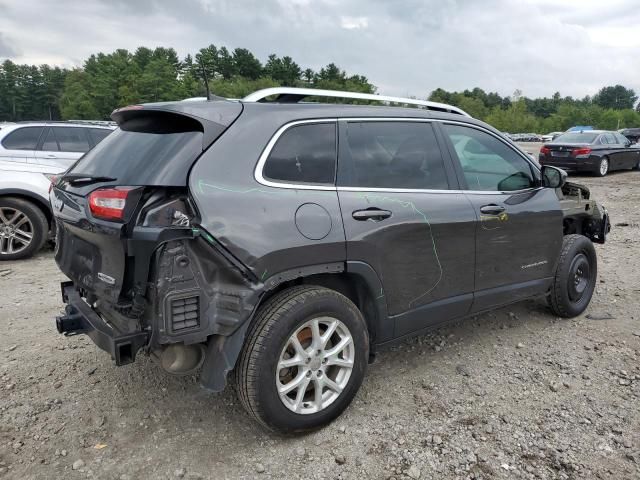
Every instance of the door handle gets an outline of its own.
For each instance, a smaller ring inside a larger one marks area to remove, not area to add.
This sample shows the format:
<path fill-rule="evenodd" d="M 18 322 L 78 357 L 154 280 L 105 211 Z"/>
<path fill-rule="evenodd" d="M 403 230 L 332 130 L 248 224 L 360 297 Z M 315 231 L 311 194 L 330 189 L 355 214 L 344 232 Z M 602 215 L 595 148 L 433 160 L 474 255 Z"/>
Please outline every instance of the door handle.
<path fill-rule="evenodd" d="M 49 158 L 58 158 L 58 156 L 53 154 L 47 154 L 46 157 Z"/>
<path fill-rule="evenodd" d="M 505 211 L 505 207 L 498 205 L 494 204 L 490 204 L 481 207 L 479 211 L 483 214 L 493 215 L 497 215 Z"/>
<path fill-rule="evenodd" d="M 355 220 L 362 221 L 371 220 L 376 221 L 380 221 L 385 219 L 391 217 L 392 213 L 391 211 L 379 209 L 374 207 L 362 210 L 357 210 L 352 212 L 352 216 Z"/>

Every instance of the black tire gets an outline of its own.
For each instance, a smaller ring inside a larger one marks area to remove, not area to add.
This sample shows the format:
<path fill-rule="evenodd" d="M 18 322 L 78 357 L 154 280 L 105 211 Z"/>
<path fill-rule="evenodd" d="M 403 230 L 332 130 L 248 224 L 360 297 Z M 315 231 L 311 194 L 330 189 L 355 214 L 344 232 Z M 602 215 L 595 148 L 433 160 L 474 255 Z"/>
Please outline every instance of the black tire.
<path fill-rule="evenodd" d="M 599 162 L 597 168 L 594 172 L 595 175 L 599 177 L 603 177 L 607 175 L 611 169 L 611 167 L 610 160 L 606 157 L 602 157 Z M 606 161 L 607 166 L 606 169 L 603 169 L 603 165 Z"/>
<path fill-rule="evenodd" d="M 597 274 L 597 257 L 593 243 L 586 236 L 575 234 L 564 236 L 563 244 L 549 298 L 549 304 L 553 312 L 559 317 L 570 318 L 580 315 L 588 306 L 592 297 L 596 282 Z"/>
<path fill-rule="evenodd" d="M 354 398 L 364 378 L 369 356 L 369 339 L 366 324 L 360 311 L 348 298 L 333 290 L 316 286 L 297 286 L 285 290 L 275 295 L 260 307 L 250 327 L 233 374 L 233 381 L 242 405 L 257 421 L 270 430 L 286 433 L 311 430 L 326 425 L 339 416 Z M 353 340 L 355 356 L 350 376 L 343 390 L 332 403 L 319 412 L 306 414 L 296 413 L 286 407 L 278 394 L 276 383 L 276 371 L 280 354 L 290 338 L 306 321 L 324 315 L 331 315 L 347 327 Z"/>
<path fill-rule="evenodd" d="M 46 240 L 48 232 L 48 223 L 44 214 L 40 208 L 34 204 L 26 200 L 12 197 L 2 197 L 0 200 L 0 208 L 4 208 L 11 209 L 24 214 L 28 219 L 30 223 L 31 242 L 24 248 L 16 253 L 4 253 L 8 249 L 7 238 L 0 238 L 0 256 L 0 260 L 16 260 L 30 257 L 41 249 Z M 0 228 L 3 228 L 4 223 L 0 217 Z"/>

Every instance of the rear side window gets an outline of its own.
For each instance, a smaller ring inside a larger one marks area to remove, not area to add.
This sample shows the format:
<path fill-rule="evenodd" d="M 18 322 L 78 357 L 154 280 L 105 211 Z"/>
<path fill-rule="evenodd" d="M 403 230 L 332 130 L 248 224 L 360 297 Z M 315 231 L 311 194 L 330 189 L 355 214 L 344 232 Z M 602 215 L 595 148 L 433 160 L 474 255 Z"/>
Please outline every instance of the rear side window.
<path fill-rule="evenodd" d="M 120 185 L 184 185 L 191 165 L 202 152 L 203 135 L 200 123 L 178 115 L 173 115 L 162 112 L 153 116 L 146 116 L 126 121 L 74 164 L 69 173 L 91 176 L 101 176 L 115 178 Z"/>
<path fill-rule="evenodd" d="M 272 181 L 298 184 L 303 183 L 307 184 L 334 185 L 337 154 L 336 143 L 336 128 L 335 123 L 315 123 L 294 126 L 286 130 L 279 138 L 269 154 L 263 169 L 263 177 Z"/>
<path fill-rule="evenodd" d="M 515 191 L 536 187 L 537 183 L 531 165 L 520 155 L 506 144 L 495 137 L 477 129 L 458 125 L 444 124 L 443 129 L 445 133 L 450 139 L 456 153 L 469 189 L 481 191 Z"/>
<path fill-rule="evenodd" d="M 613 145 L 617 144 L 618 142 L 612 133 L 605 133 L 604 136 L 605 140 L 606 138 L 606 143 Z"/>
<path fill-rule="evenodd" d="M 87 152 L 90 148 L 86 134 L 85 129 L 78 127 L 52 127 L 51 130 L 53 130 L 61 152 L 77 152 L 82 153 Z"/>
<path fill-rule="evenodd" d="M 6 138 L 3 139 L 2 144 L 4 148 L 15 150 L 35 150 L 40 136 L 44 127 L 22 127 L 8 134 Z"/>
<path fill-rule="evenodd" d="M 449 186 L 442 155 L 431 124 L 424 122 L 404 122 L 365 121 L 361 122 L 348 122 L 346 132 L 345 145 L 341 146 L 340 159 L 339 185 L 350 187 L 447 190 Z"/>
<path fill-rule="evenodd" d="M 96 145 L 106 138 L 112 131 L 113 130 L 107 129 L 89 128 L 91 129 L 87 129 L 90 135 L 92 141 L 94 145 Z"/>

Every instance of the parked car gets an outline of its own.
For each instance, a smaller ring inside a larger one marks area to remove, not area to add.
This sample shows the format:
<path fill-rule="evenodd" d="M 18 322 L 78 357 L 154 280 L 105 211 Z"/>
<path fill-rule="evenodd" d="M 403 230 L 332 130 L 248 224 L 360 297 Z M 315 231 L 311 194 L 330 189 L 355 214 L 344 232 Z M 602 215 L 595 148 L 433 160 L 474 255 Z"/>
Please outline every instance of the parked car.
<path fill-rule="evenodd" d="M 0 131 L 0 260 L 14 260 L 28 257 L 38 251 L 50 235 L 53 217 L 49 203 L 48 190 L 52 176 L 67 169 L 88 150 L 97 144 L 116 128 L 108 122 L 85 122 L 81 123 L 57 122 L 20 122 L 4 126 Z"/>
<path fill-rule="evenodd" d="M 640 148 L 631 144 L 630 140 L 617 132 L 597 130 L 589 130 L 581 132 L 568 132 L 556 138 L 553 142 L 545 144 L 541 149 L 539 155 L 539 164 L 544 165 L 552 165 L 563 169 L 567 171 L 592 173 L 599 176 L 605 176 L 609 171 L 624 169 L 640 169 Z"/>
<path fill-rule="evenodd" d="M 542 142 L 550 142 L 554 140 L 556 138 L 564 133 L 565 132 L 551 132 L 549 133 L 541 136 Z"/>
<path fill-rule="evenodd" d="M 311 89 L 275 88 L 253 93 L 241 101 L 182 102 L 139 105 L 114 111 L 112 117 L 121 127 L 54 182 L 50 195 L 57 226 L 56 262 L 71 281 L 61 283 L 65 314 L 55 318 L 58 331 L 66 335 L 87 334 L 120 365 L 134 362 L 139 351 L 147 353 L 172 374 L 199 374 L 202 386 L 215 392 L 225 388 L 228 372 L 245 409 L 266 428 L 283 431 L 302 431 L 322 426 L 338 416 L 355 397 L 375 349 L 450 321 L 532 297 L 546 296 L 555 316 L 578 316 L 589 304 L 596 281 L 597 260 L 593 242 L 604 243 L 609 227 L 607 211 L 590 197 L 588 188 L 565 182 L 566 173 L 554 167 L 540 167 L 495 129 L 449 105 L 411 99 Z M 309 96 L 373 100 L 419 106 L 423 109 L 382 106 L 298 103 Z"/>
<path fill-rule="evenodd" d="M 640 139 L 640 128 L 626 128 L 628 129 L 623 129 L 620 133 L 623 135 L 633 143 L 637 143 Z"/>

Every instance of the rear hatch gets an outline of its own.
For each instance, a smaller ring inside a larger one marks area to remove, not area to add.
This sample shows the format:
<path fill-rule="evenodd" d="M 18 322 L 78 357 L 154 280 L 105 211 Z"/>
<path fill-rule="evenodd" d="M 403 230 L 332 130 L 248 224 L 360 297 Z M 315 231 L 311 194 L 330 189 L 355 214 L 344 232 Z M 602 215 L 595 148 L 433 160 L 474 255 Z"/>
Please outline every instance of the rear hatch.
<path fill-rule="evenodd" d="M 148 263 L 140 271 L 148 271 L 149 258 L 136 258 L 135 241 L 153 242 L 159 238 L 164 229 L 177 225 L 173 218 L 161 218 L 145 211 L 146 218 L 154 218 L 154 221 L 142 221 L 141 209 L 145 203 L 164 202 L 169 205 L 183 205 L 187 203 L 187 182 L 190 168 L 199 156 L 229 127 L 242 111 L 242 104 L 233 102 L 218 101 L 212 102 L 157 104 L 135 106 L 118 110 L 111 116 L 120 127 L 75 163 L 70 169 L 58 178 L 51 190 L 50 197 L 56 221 L 56 233 L 57 237 L 55 257 L 60 268 L 88 297 L 116 304 L 131 298 L 131 290 L 136 269 L 136 261 Z"/>

